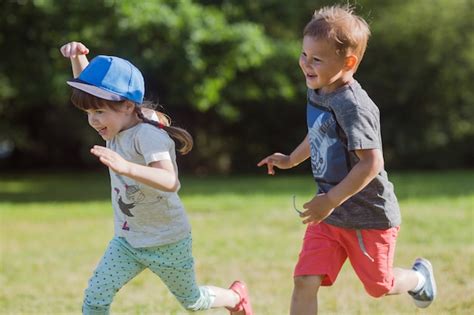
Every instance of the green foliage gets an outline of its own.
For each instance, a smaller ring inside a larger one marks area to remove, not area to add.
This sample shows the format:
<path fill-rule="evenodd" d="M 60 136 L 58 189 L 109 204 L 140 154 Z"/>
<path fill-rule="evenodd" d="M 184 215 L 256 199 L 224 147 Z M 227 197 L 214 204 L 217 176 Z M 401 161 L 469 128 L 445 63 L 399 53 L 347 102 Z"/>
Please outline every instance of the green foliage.
<path fill-rule="evenodd" d="M 181 159 L 181 168 L 198 172 L 255 171 L 255 161 L 275 150 L 290 152 L 305 135 L 305 85 L 297 63 L 302 29 L 315 9 L 334 1 L 230 0 L 159 0 L 153 1 L 107 0 L 98 1 L 14 0 L 0 3 L 0 39 L 2 62 L 0 66 L 0 145 L 13 142 L 16 148 L 8 159 L 0 159 L 0 167 L 14 168 L 55 166 L 62 167 L 95 165 L 95 161 L 88 153 L 88 147 L 102 141 L 88 126 L 82 114 L 72 107 L 68 101 L 70 90 L 64 83 L 71 76 L 68 61 L 59 55 L 59 46 L 71 40 L 83 41 L 91 50 L 91 57 L 100 54 L 119 55 L 134 62 L 144 72 L 148 99 L 162 101 L 165 112 L 194 135 L 197 145 L 191 157 Z M 374 1 L 365 0 L 355 2 L 356 11 L 369 21 L 373 34 L 357 77 L 381 109 L 385 154 L 389 166 L 403 168 L 436 168 L 474 166 L 474 110 L 471 83 L 474 73 L 473 11 L 469 0 Z M 69 156 L 79 157 L 72 161 Z"/>
<path fill-rule="evenodd" d="M 400 166 L 411 160 L 408 166 L 421 167 L 448 167 L 466 162 L 473 157 L 472 147 L 474 135 L 474 93 L 471 87 L 471 82 L 474 77 L 474 36 L 472 3 L 467 0 L 438 0 L 434 1 L 410 1 L 398 3 L 379 11 L 373 18 L 372 28 L 373 36 L 367 56 L 364 61 L 365 65 L 363 71 L 369 83 L 370 92 L 381 105 L 385 126 L 385 138 L 394 159 L 397 155 L 400 161 L 393 163 Z M 383 80 L 376 80 L 384 76 Z"/>

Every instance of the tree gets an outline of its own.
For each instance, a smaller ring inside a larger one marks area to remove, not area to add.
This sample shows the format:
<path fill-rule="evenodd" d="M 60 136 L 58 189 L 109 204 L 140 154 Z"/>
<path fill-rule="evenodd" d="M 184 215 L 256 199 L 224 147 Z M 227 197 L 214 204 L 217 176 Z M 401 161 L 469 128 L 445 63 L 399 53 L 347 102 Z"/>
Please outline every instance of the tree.
<path fill-rule="evenodd" d="M 1 50 L 0 79 L 0 166 L 12 168 L 59 166 L 64 167 L 98 165 L 88 153 L 90 145 L 103 142 L 87 125 L 83 115 L 68 102 L 70 91 L 64 82 L 71 76 L 68 62 L 57 52 L 60 45 L 71 40 L 82 40 L 91 50 L 91 57 L 100 54 L 116 55 L 129 59 L 144 72 L 148 100 L 161 100 L 165 112 L 194 135 L 196 145 L 190 156 L 181 158 L 182 169 L 197 172 L 255 171 L 255 164 L 259 158 L 275 150 L 289 152 L 305 135 L 305 101 L 306 89 L 297 61 L 300 52 L 302 29 L 318 6 L 331 5 L 334 1 L 232 0 L 159 0 L 153 1 L 111 0 L 95 1 L 24 0 L 20 1 L 3 1 L 0 5 Z M 390 167 L 418 168 L 472 167 L 474 163 L 474 119 L 471 84 L 474 68 L 473 14 L 468 0 L 450 0 L 390 1 L 358 0 L 355 10 L 369 22 L 373 34 L 363 61 L 356 76 L 381 109 L 386 162 Z M 14 147 L 13 154 L 5 158 L 12 143 Z"/>

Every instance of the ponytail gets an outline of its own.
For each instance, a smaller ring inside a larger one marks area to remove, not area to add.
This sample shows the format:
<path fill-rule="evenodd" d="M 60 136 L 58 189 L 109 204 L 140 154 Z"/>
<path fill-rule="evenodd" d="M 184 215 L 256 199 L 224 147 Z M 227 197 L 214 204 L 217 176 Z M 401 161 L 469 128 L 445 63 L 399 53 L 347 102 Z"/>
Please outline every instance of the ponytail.
<path fill-rule="evenodd" d="M 191 151 L 193 144 L 193 139 L 191 135 L 185 130 L 181 128 L 177 127 L 171 126 L 170 118 L 163 113 L 152 109 L 147 108 L 148 111 L 153 111 L 158 117 L 158 121 L 151 119 L 147 118 L 142 111 L 142 106 L 135 106 L 135 112 L 139 118 L 144 122 L 152 125 L 158 128 L 165 130 L 171 137 L 179 142 L 180 146 L 177 150 L 180 154 L 184 155 Z"/>

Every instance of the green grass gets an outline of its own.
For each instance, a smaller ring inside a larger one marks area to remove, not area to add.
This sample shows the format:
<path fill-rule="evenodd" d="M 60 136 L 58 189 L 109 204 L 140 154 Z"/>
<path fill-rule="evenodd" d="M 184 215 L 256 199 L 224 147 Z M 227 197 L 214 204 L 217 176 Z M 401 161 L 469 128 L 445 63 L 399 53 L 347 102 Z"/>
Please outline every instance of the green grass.
<path fill-rule="evenodd" d="M 95 174 L 3 175 L 0 179 L 0 271 L 0 314 L 80 314 L 83 291 L 92 272 L 113 232 L 109 185 L 106 171 Z M 235 279 L 244 279 L 249 285 L 256 314 L 287 315 L 292 288 L 292 272 L 301 244 L 304 227 L 292 209 L 291 195 L 296 194 L 300 207 L 314 192 L 315 186 L 310 176 L 262 176 L 253 177 L 209 178 L 185 177 L 181 179 L 183 187 L 180 194 L 184 202 L 193 227 L 194 253 L 199 283 L 226 287 Z M 401 267 L 410 267 L 413 260 L 422 254 L 434 263 L 439 290 L 438 300 L 427 310 L 417 310 L 407 295 L 375 299 L 368 296 L 349 265 L 345 265 L 334 286 L 320 289 L 319 297 L 321 314 L 465 314 L 474 312 L 474 171 L 454 171 L 438 173 L 399 173 L 392 176 L 401 205 L 403 221 L 394 264 Z M 113 314 L 186 314 L 156 276 L 146 270 L 117 293 L 112 309 Z M 211 310 L 205 314 L 228 314 L 223 310 Z"/>

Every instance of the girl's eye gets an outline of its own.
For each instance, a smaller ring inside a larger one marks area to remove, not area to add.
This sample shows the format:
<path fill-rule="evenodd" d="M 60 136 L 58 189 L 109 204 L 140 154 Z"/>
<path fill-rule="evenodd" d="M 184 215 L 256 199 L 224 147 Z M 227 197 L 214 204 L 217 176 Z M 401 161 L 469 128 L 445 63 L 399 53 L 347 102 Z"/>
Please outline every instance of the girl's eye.
<path fill-rule="evenodd" d="M 321 60 L 317 58 L 313 58 L 313 61 L 318 62 L 322 61 Z"/>

